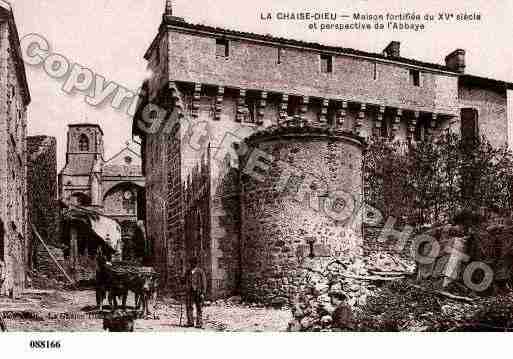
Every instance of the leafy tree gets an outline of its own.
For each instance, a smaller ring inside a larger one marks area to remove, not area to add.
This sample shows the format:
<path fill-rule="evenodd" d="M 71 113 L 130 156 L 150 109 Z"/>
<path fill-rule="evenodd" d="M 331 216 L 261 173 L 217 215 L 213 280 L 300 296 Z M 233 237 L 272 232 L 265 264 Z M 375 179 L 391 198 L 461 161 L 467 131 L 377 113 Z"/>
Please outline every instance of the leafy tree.
<path fill-rule="evenodd" d="M 412 144 L 396 141 L 388 141 L 377 138 L 372 139 L 364 157 L 365 196 L 368 203 L 381 210 L 385 218 L 392 216 L 404 223 L 419 227 L 427 225 L 447 223 L 460 213 L 478 213 L 480 218 L 487 219 L 494 214 L 502 215 L 513 210 L 513 153 L 504 147 L 495 148 L 483 137 L 470 142 L 464 141 L 456 134 L 446 133 L 430 141 L 423 141 Z"/>

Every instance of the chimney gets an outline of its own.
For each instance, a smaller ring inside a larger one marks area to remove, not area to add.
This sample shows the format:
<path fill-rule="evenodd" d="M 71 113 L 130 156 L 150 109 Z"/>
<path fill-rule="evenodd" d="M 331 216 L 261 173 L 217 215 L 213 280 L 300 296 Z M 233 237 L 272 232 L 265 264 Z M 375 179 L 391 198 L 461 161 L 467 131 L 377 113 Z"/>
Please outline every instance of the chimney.
<path fill-rule="evenodd" d="M 391 41 L 383 51 L 383 54 L 388 57 L 400 57 L 400 42 L 396 41 Z"/>
<path fill-rule="evenodd" d="M 166 0 L 165 11 L 165 15 L 168 16 L 172 16 L 173 14 L 172 7 L 172 0 Z"/>
<path fill-rule="evenodd" d="M 448 55 L 447 55 L 445 59 L 446 67 L 453 71 L 459 72 L 460 73 L 464 73 L 465 71 L 466 64 L 465 63 L 465 50 L 461 49 L 457 49 Z"/>
<path fill-rule="evenodd" d="M 172 0 L 166 0 L 165 6 L 165 10 L 163 16 L 163 21 L 165 22 L 180 21 L 184 21 L 184 19 L 180 17 L 173 16 L 173 4 Z"/>

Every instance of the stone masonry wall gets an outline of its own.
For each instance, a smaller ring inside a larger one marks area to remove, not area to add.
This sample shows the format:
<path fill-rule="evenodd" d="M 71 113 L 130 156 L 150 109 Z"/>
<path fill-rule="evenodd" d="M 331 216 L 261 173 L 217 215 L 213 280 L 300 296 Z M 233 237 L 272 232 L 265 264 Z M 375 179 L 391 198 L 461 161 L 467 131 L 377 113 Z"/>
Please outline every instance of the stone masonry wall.
<path fill-rule="evenodd" d="M 167 147 L 166 159 L 167 177 L 166 201 L 167 205 L 166 210 L 166 226 L 166 239 L 167 245 L 165 249 L 165 254 L 168 267 L 165 270 L 168 285 L 170 289 L 176 289 L 180 288 L 179 283 L 184 271 L 185 265 L 184 225 L 183 210 L 184 199 L 183 184 L 181 180 L 181 163 L 182 159 L 181 152 L 181 142 L 175 139 L 180 137 L 181 130 L 178 125 L 169 136 Z"/>
<path fill-rule="evenodd" d="M 33 136 L 27 138 L 28 160 L 27 179 L 29 191 L 27 193 L 28 197 L 30 222 L 34 225 L 45 242 L 54 245 L 58 243 L 59 237 L 58 231 L 59 223 L 59 218 L 57 198 L 57 173 L 56 150 L 56 138 L 45 136 Z M 36 251 L 38 240 L 29 227 L 31 248 L 29 248 L 30 264 L 37 265 Z"/>
<path fill-rule="evenodd" d="M 240 205 L 240 194 L 239 173 L 238 169 L 233 167 L 226 161 L 222 164 L 217 164 L 212 160 L 215 166 L 220 166 L 216 169 L 212 169 L 211 188 L 211 222 L 212 258 L 213 292 L 218 297 L 235 295 L 239 291 L 240 277 Z"/>
<path fill-rule="evenodd" d="M 280 191 L 279 182 L 284 179 L 283 166 L 276 161 L 269 163 L 270 168 L 261 181 L 245 174 L 241 174 L 241 209 L 242 213 L 241 226 L 241 287 L 242 295 L 247 301 L 283 302 L 296 290 L 300 279 L 300 265 L 304 259 L 311 256 L 318 257 L 334 256 L 339 257 L 355 257 L 362 256 L 362 234 L 358 224 L 354 227 L 349 223 L 359 223 L 358 219 L 354 222 L 345 220 L 352 218 L 353 212 L 338 216 L 321 209 L 327 207 L 336 211 L 337 204 L 328 202 L 325 197 L 330 193 L 348 193 L 354 196 L 353 200 L 357 202 L 361 201 L 362 181 L 361 172 L 362 146 L 358 139 L 350 135 L 324 135 L 309 128 L 306 132 L 274 136 L 256 135 L 249 139 L 248 143 L 300 170 L 298 174 L 290 178 L 284 192 Z M 321 180 L 316 181 L 305 191 L 311 198 L 310 204 L 293 199 L 297 191 L 293 188 L 301 181 L 302 172 L 313 175 Z M 324 201 L 325 206 L 318 206 L 319 200 Z M 321 181 L 327 185 L 324 189 Z"/>
<path fill-rule="evenodd" d="M 25 284 L 25 273 L 27 258 L 27 215 L 26 208 L 27 204 L 26 139 L 27 117 L 26 113 L 27 99 L 23 94 L 23 77 L 15 61 L 16 47 L 20 45 L 15 40 L 15 34 L 8 25 L 8 21 L 3 21 L 0 25 L 0 84 L 3 89 L 0 94 L 0 223 L 3 234 L 0 239 L 0 260 L 5 263 L 6 278 L 0 290 L 0 294 L 11 294 L 18 296 Z"/>
<path fill-rule="evenodd" d="M 499 147 L 508 144 L 507 100 L 507 94 L 505 89 L 497 89 L 468 86 L 460 86 L 459 91 L 460 108 L 468 107 L 478 110 L 478 115 L 479 135 L 485 135 L 492 145 Z"/>
<path fill-rule="evenodd" d="M 200 162 L 189 175 L 183 186 L 184 194 L 184 202 L 183 206 L 184 222 L 185 257 L 188 262 L 191 257 L 195 257 L 204 270 L 207 278 L 207 296 L 212 297 L 212 264 L 210 226 L 210 172 L 208 152 Z"/>
<path fill-rule="evenodd" d="M 177 65 L 169 68 L 169 81 L 178 81 L 195 82 L 251 89 L 264 89 L 268 91 L 303 94 L 309 96 L 339 98 L 343 93 L 344 99 L 404 108 L 413 108 L 426 111 L 433 111 L 436 107 L 443 112 L 452 112 L 456 107 L 457 79 L 456 75 L 437 73 L 427 70 L 421 72 L 421 85 L 417 87 L 410 83 L 408 66 L 388 63 L 383 61 L 354 57 L 346 55 L 333 55 L 333 73 L 321 73 L 320 56 L 318 51 L 285 47 L 280 48 L 280 63 L 278 63 L 278 46 L 259 43 L 244 39 L 234 39 L 229 41 L 229 57 L 216 57 L 216 36 L 185 33 L 177 30 L 169 32 L 168 37 L 170 62 Z"/>

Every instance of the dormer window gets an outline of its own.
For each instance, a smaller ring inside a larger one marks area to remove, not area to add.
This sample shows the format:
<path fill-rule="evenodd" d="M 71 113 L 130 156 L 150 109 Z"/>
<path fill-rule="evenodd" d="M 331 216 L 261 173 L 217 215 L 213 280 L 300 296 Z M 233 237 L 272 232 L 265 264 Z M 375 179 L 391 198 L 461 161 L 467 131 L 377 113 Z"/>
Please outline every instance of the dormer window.
<path fill-rule="evenodd" d="M 216 57 L 229 57 L 229 44 L 228 40 L 224 39 L 216 39 Z"/>
<path fill-rule="evenodd" d="M 79 151 L 82 152 L 88 152 L 89 150 L 89 141 L 86 135 L 82 134 L 80 137 L 79 142 Z"/>

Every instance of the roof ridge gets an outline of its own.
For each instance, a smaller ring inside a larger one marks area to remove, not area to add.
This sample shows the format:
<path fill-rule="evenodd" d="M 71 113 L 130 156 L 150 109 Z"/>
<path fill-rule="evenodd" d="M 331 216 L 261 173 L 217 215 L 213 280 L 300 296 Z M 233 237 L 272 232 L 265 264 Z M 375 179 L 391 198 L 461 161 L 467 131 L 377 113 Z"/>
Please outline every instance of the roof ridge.
<path fill-rule="evenodd" d="M 127 150 L 129 151 L 138 157 L 141 158 L 141 157 L 138 153 L 131 149 L 129 145 L 127 145 L 120 150 L 114 155 L 109 158 L 108 160 L 104 161 L 105 163 L 106 164 L 112 160 L 113 159 L 120 155 L 123 151 Z"/>

